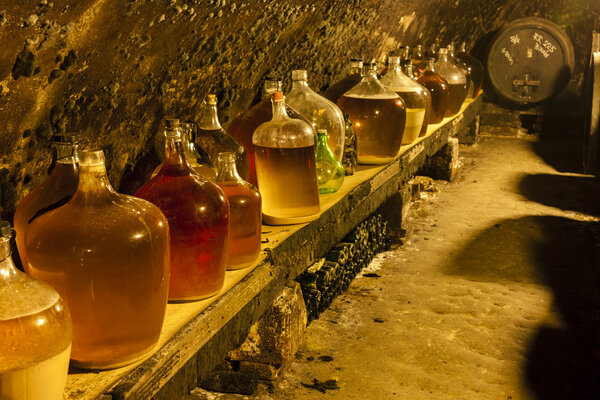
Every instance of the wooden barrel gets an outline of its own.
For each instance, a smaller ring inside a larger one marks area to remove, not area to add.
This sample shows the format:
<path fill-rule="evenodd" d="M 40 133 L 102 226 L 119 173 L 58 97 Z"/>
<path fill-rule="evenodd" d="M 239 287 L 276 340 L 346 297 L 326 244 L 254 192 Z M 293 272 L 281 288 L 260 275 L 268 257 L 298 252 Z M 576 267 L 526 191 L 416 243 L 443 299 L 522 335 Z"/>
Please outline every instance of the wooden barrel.
<path fill-rule="evenodd" d="M 538 103 L 551 98 L 563 90 L 569 81 L 574 67 L 574 52 L 572 44 L 568 36 L 559 26 L 545 19 L 534 17 L 529 17 L 516 20 L 504 26 L 493 38 L 486 58 L 486 71 L 492 88 L 499 96 L 513 103 L 520 104 Z"/>
<path fill-rule="evenodd" d="M 584 152 L 583 156 L 584 172 L 590 174 L 600 175 L 600 16 L 596 22 L 596 27 L 592 35 L 592 42 L 590 51 L 588 57 L 588 64 L 585 72 L 583 93 L 585 104 L 585 121 Z"/>

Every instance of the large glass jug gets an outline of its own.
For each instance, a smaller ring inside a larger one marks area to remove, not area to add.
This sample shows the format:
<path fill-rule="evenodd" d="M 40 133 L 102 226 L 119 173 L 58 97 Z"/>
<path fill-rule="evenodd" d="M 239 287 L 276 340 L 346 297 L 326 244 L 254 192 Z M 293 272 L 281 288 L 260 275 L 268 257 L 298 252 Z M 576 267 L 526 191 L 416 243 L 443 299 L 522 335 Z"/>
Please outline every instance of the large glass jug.
<path fill-rule="evenodd" d="M 406 117 L 405 104 L 401 97 L 380 83 L 376 76 L 375 63 L 365 63 L 361 82 L 347 92 L 338 100 L 338 104 L 344 113 L 347 113 L 352 124 L 353 131 L 356 136 L 357 158 L 359 164 L 384 164 L 393 160 L 397 155 L 402 143 Z"/>
<path fill-rule="evenodd" d="M 455 115 L 460 111 L 462 104 L 466 98 L 467 92 L 467 78 L 463 71 L 449 58 L 448 51 L 446 48 L 440 48 L 438 59 L 435 63 L 435 72 L 447 81 L 450 95 L 449 96 L 449 104 L 446 112 L 445 117 L 451 117 Z"/>
<path fill-rule="evenodd" d="M 303 115 L 311 124 L 315 130 L 323 129 L 328 132 L 328 139 L 329 147 L 337 159 L 341 160 L 343 155 L 344 141 L 344 120 L 343 115 L 338 106 L 322 96 L 318 94 L 309 87 L 307 80 L 307 70 L 294 70 L 292 73 L 292 89 L 287 95 L 286 100 L 292 107 Z"/>
<path fill-rule="evenodd" d="M 229 241 L 227 263 L 227 270 L 240 269 L 252 265 L 259 255 L 261 247 L 261 232 L 262 216 L 261 197 L 257 190 L 250 184 L 242 179 L 237 173 L 235 161 L 235 153 L 219 153 L 219 170 L 216 183 L 224 192 L 229 202 L 230 207 L 229 224 Z"/>
<path fill-rule="evenodd" d="M 271 101 L 274 91 L 282 91 L 282 80 L 277 77 L 267 77 L 264 84 L 264 94 L 260 102 L 235 118 L 228 127 L 228 133 L 241 143 L 246 148 L 249 159 L 249 176 L 246 180 L 250 183 L 256 186 L 257 184 L 254 154 L 255 155 L 252 139 L 254 132 L 259 125 L 272 119 L 272 105 Z M 307 120 L 291 107 L 286 104 L 286 113 L 291 118 L 300 119 L 310 124 Z M 315 144 L 316 142 L 316 132 L 315 135 Z"/>
<path fill-rule="evenodd" d="M 421 132 L 427 107 L 427 91 L 425 88 L 403 73 L 400 68 L 400 57 L 388 57 L 388 71 L 380 80 L 381 83 L 399 95 L 405 103 L 406 111 L 406 120 L 402 142 L 403 145 L 412 143 L 418 137 Z M 412 63 L 405 66 L 408 73 L 412 75 Z"/>
<path fill-rule="evenodd" d="M 198 124 L 198 128 L 194 138 L 195 143 L 201 146 L 209 155 L 213 165 L 216 165 L 218 158 L 218 154 L 222 152 L 234 152 L 236 155 L 236 163 L 239 174 L 244 179 L 248 179 L 249 175 L 249 167 L 250 163 L 248 153 L 244 146 L 222 128 L 218 117 L 217 98 L 214 94 L 208 94 L 205 100 L 202 116 Z"/>
<path fill-rule="evenodd" d="M 447 81 L 434 71 L 435 58 L 427 58 L 427 66 L 423 73 L 416 81 L 427 88 L 431 96 L 431 111 L 429 115 L 429 124 L 436 124 L 442 122 L 448 108 L 450 99 L 450 94 Z"/>
<path fill-rule="evenodd" d="M 214 182 L 217 172 L 208 154 L 198 145 L 193 141 L 197 131 L 197 126 L 193 123 L 179 123 L 182 131 L 182 145 L 189 165 L 194 171 L 210 181 Z M 156 167 L 151 176 L 152 178 L 159 172 L 162 167 L 162 163 Z"/>
<path fill-rule="evenodd" d="M 10 242 L 12 231 L 10 224 L 5 221 L 0 221 L 0 399 L 15 400 L 62 400 L 69 362 L 72 334 L 71 322 L 68 310 L 57 292 L 48 285 L 17 270 L 13 263 L 10 252 Z"/>
<path fill-rule="evenodd" d="M 332 102 L 337 103 L 338 99 L 346 92 L 359 83 L 362 79 L 362 69 L 363 63 L 361 59 L 351 59 L 350 62 L 348 75 L 339 81 L 333 84 L 324 92 L 324 96 Z"/>
<path fill-rule="evenodd" d="M 472 98 L 476 98 L 481 93 L 484 76 L 484 71 L 482 63 L 476 58 L 468 53 L 466 49 L 466 43 L 462 41 L 461 45 L 460 50 L 456 56 L 456 58 L 464 63 L 470 70 L 471 78 L 473 82 L 474 87 L 473 89 Z"/>
<path fill-rule="evenodd" d="M 108 180 L 102 151 L 86 151 L 79 154 L 79 183 L 76 193 L 67 204 L 43 215 L 33 221 L 26 236 L 29 270 L 32 276 L 49 284 L 58 291 L 70 310 L 73 324 L 73 345 L 71 357 L 73 364 L 79 367 L 98 369 L 111 368 L 127 365 L 143 358 L 151 352 L 159 337 L 166 309 L 169 273 L 169 249 L 167 220 L 159 209 L 147 201 L 115 192 Z"/>
<path fill-rule="evenodd" d="M 228 211 L 229 205 L 222 190 L 215 184 L 210 182 L 194 172 L 187 162 L 182 143 L 182 133 L 177 119 L 169 119 L 166 124 L 165 159 L 162 167 L 158 174 L 138 190 L 135 195 L 156 205 L 168 219 L 169 225 L 171 254 L 170 258 L 171 274 L 169 289 L 169 299 L 178 301 L 202 299 L 217 294 L 222 288 L 225 276 L 228 239 Z"/>
<path fill-rule="evenodd" d="M 77 135 L 71 134 L 60 134 L 54 136 L 55 159 L 56 163 L 50 175 L 39 185 L 20 201 L 14 216 L 14 222 L 16 233 L 16 240 L 22 267 L 27 271 L 27 255 L 25 245 L 25 236 L 30 224 L 37 216 L 65 204 L 69 201 L 77 189 L 78 179 L 77 149 L 79 140 Z"/>
<path fill-rule="evenodd" d="M 310 125 L 303 121 L 291 118 L 287 115 L 283 93 L 278 91 L 273 94 L 273 117 L 271 121 L 261 124 L 256 130 L 253 136 L 258 184 L 262 199 L 263 215 L 264 222 L 268 224 L 279 225 L 307 222 L 316 219 L 320 210 L 315 160 L 315 141 L 314 130 Z"/>
<path fill-rule="evenodd" d="M 461 69 L 465 75 L 467 79 L 467 90 L 466 99 L 472 99 L 474 92 L 474 84 L 473 80 L 471 76 L 471 68 L 460 60 L 456 58 L 455 53 L 455 48 L 453 43 L 447 44 L 448 56 L 449 60 Z"/>

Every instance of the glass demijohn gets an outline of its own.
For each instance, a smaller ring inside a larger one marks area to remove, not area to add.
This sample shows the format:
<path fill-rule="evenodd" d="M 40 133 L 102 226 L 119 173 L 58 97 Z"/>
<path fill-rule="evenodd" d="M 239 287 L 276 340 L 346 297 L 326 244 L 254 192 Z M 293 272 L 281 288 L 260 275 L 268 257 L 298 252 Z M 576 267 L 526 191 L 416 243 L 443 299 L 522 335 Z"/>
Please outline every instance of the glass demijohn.
<path fill-rule="evenodd" d="M 293 88 L 287 95 L 286 100 L 292 107 L 303 115 L 306 119 L 310 121 L 315 130 L 324 129 L 329 133 L 328 137 L 329 147 L 337 159 L 341 160 L 343 155 L 344 141 L 344 120 L 343 115 L 338 106 L 314 91 L 309 86 L 307 80 L 307 70 L 294 70 L 292 73 Z"/>
<path fill-rule="evenodd" d="M 50 175 L 39 185 L 20 201 L 15 213 L 14 218 L 17 245 L 22 265 L 27 272 L 27 255 L 25 245 L 25 236 L 31 222 L 41 214 L 58 207 L 68 202 L 75 192 L 78 184 L 78 169 L 77 156 L 78 136 L 73 134 L 58 134 L 53 137 L 55 150 L 56 163 Z"/>
<path fill-rule="evenodd" d="M 449 104 L 446 112 L 445 117 L 451 117 L 455 115 L 459 112 L 463 102 L 466 98 L 467 92 L 467 78 L 463 71 L 449 58 L 448 51 L 446 48 L 440 48 L 438 59 L 435 63 L 435 72 L 447 81 L 449 90 Z"/>
<path fill-rule="evenodd" d="M 448 108 L 450 99 L 450 93 L 447 81 L 434 71 L 435 58 L 427 58 L 427 66 L 422 75 L 418 78 L 417 82 L 427 88 L 431 96 L 431 110 L 429 120 L 429 124 L 436 124 L 442 122 Z"/>
<path fill-rule="evenodd" d="M 224 193 L 218 186 L 195 173 L 187 162 L 182 142 L 182 133 L 177 119 L 169 119 L 166 124 L 165 159 L 159 173 L 136 192 L 136 196 L 149 201 L 158 207 L 165 215 L 169 224 L 171 255 L 170 259 L 171 273 L 169 288 L 169 299 L 178 301 L 202 299 L 217 294 L 222 288 L 225 276 L 228 238 L 228 203 Z"/>
<path fill-rule="evenodd" d="M 401 97 L 380 83 L 376 76 L 375 65 L 371 63 L 365 63 L 361 82 L 347 92 L 338 100 L 338 104 L 344 113 L 347 113 L 352 124 L 353 131 L 356 136 L 357 158 L 359 164 L 384 164 L 393 160 L 397 155 L 402 143 L 406 117 L 405 104 Z"/>
<path fill-rule="evenodd" d="M 449 60 L 461 69 L 465 75 L 467 79 L 467 90 L 466 99 L 472 99 L 474 92 L 474 83 L 471 74 L 471 68 L 460 60 L 456 58 L 454 44 L 452 43 L 447 45 L 448 55 Z"/>
<path fill-rule="evenodd" d="M 0 221 L 0 399 L 15 400 L 62 400 L 67 374 L 71 349 L 72 329 L 69 313 L 63 301 L 55 290 L 48 285 L 17 270 L 12 261 L 10 251 L 10 242 L 12 231 L 10 224 L 5 221 Z"/>
<path fill-rule="evenodd" d="M 473 91 L 472 97 L 475 98 L 481 93 L 484 76 L 484 71 L 482 63 L 478 59 L 471 55 L 466 51 L 466 43 L 462 41 L 461 45 L 460 50 L 455 57 L 469 67 L 471 73 L 471 77 L 474 86 Z"/>
<path fill-rule="evenodd" d="M 282 90 L 282 79 L 275 77 L 267 77 L 264 84 L 264 95 L 260 102 L 238 116 L 232 121 L 228 127 L 228 133 L 232 136 L 246 148 L 249 159 L 249 176 L 246 180 L 253 185 L 257 186 L 254 145 L 252 139 L 254 132 L 259 125 L 272 119 L 272 105 L 271 100 L 274 92 Z M 310 124 L 307 120 L 286 103 L 286 112 L 289 117 L 296 119 L 300 119 Z"/>
<path fill-rule="evenodd" d="M 324 96 L 332 102 L 337 103 L 338 99 L 346 92 L 359 83 L 362 79 L 362 71 L 363 63 L 361 59 L 350 59 L 350 65 L 349 72 L 347 76 L 333 84 L 324 92 Z"/>
<path fill-rule="evenodd" d="M 345 173 L 344 167 L 342 165 L 336 158 L 331 151 L 328 146 L 327 131 L 322 129 L 318 131 L 318 138 L 316 158 L 316 164 L 318 184 L 320 194 L 333 193 L 338 191 L 343 184 Z"/>
<path fill-rule="evenodd" d="M 118 193 L 112 188 L 108 180 L 102 151 L 87 151 L 79 154 L 79 183 L 76 193 L 67 204 L 43 215 L 33 221 L 26 237 L 26 243 L 30 275 L 53 286 L 65 301 L 70 311 L 73 325 L 73 344 L 71 358 L 74 365 L 85 368 L 99 369 L 120 367 L 142 359 L 152 351 L 159 337 L 166 309 L 169 273 L 169 248 L 167 220 L 159 209 L 147 201 Z"/>
<path fill-rule="evenodd" d="M 403 145 L 412 143 L 419 135 L 423 126 L 427 103 L 426 89 L 403 73 L 400 68 L 400 57 L 389 57 L 388 62 L 388 71 L 380 80 L 381 83 L 399 95 L 404 101 L 406 108 L 406 122 L 402 142 Z M 412 73 L 412 64 L 408 64 L 406 67 L 409 73 Z"/>
<path fill-rule="evenodd" d="M 252 265 L 259 255 L 261 247 L 261 228 L 262 220 L 261 197 L 257 190 L 250 184 L 242 179 L 237 173 L 235 161 L 235 153 L 219 153 L 219 171 L 216 183 L 224 192 L 229 202 L 230 207 L 229 222 L 229 241 L 227 263 L 227 270 L 240 269 Z"/>
<path fill-rule="evenodd" d="M 227 133 L 222 127 L 219 121 L 217 105 L 217 97 L 213 94 L 208 94 L 205 100 L 203 111 L 194 140 L 199 146 L 207 152 L 210 157 L 212 164 L 216 166 L 218 158 L 218 154 L 222 152 L 234 152 L 236 155 L 236 163 L 239 174 L 244 179 L 248 179 L 249 175 L 250 160 L 245 147 L 232 136 Z"/>
<path fill-rule="evenodd" d="M 262 199 L 263 215 L 264 222 L 268 224 L 281 225 L 307 222 L 316 219 L 320 210 L 315 159 L 315 139 L 313 127 L 303 121 L 290 118 L 287 114 L 282 92 L 274 92 L 273 97 L 273 117 L 271 121 L 261 124 L 256 130 L 253 136 L 258 184 Z"/>

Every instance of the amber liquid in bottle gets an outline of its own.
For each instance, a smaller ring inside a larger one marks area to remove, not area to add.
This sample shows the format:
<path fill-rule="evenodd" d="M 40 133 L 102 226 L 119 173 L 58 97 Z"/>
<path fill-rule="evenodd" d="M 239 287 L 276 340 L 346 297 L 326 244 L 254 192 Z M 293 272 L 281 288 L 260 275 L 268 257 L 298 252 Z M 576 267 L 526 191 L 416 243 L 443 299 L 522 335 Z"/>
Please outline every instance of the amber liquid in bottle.
<path fill-rule="evenodd" d="M 358 84 L 362 79 L 360 72 L 356 72 L 350 74 L 341 80 L 337 82 L 332 85 L 325 91 L 323 95 L 332 102 L 336 103 L 343 94 Z"/>
<path fill-rule="evenodd" d="M 73 321 L 73 345 L 71 358 L 74 365 L 86 368 L 114 368 L 132 363 L 146 356 L 153 348 L 158 339 L 165 314 L 168 285 L 166 281 L 169 265 L 168 235 L 166 221 L 158 209 L 147 202 L 137 198 L 116 193 L 108 183 L 105 167 L 103 163 L 80 164 L 80 180 L 77 192 L 69 203 L 38 218 L 31 226 L 26 239 L 31 275 L 53 286 L 67 303 Z"/>
<path fill-rule="evenodd" d="M 432 108 L 432 101 L 431 94 L 428 90 L 424 90 L 424 92 L 426 99 L 425 115 L 424 118 L 420 133 L 419 132 L 419 137 L 422 137 L 426 135 L 429 122 L 431 118 Z"/>
<path fill-rule="evenodd" d="M 404 145 L 412 143 L 419 135 L 422 129 L 426 108 L 412 108 L 406 107 L 406 120 L 402 144 Z M 396 92 L 404 101 L 407 104 L 413 104 L 416 102 L 410 98 L 419 96 L 413 92 Z"/>
<path fill-rule="evenodd" d="M 283 218 L 295 218 L 318 213 L 320 209 L 319 202 L 314 146 L 290 148 L 282 148 L 264 147 L 255 145 L 255 153 L 260 190 L 263 201 L 263 214 Z"/>
<path fill-rule="evenodd" d="M 174 140 L 167 138 L 165 156 L 165 160 L 161 169 L 156 176 L 138 190 L 135 195 L 149 201 L 160 208 L 169 222 L 171 257 L 171 271 L 169 289 L 169 300 L 181 301 L 206 298 L 216 294 L 221 290 L 225 277 L 228 236 L 228 204 L 224 194 L 219 187 L 194 173 L 187 164 L 180 139 Z"/>
<path fill-rule="evenodd" d="M 443 120 L 449 105 L 449 94 L 448 83 L 439 75 L 430 70 L 426 70 L 417 81 L 419 83 L 429 90 L 431 97 L 431 111 L 429 121 L 430 124 L 436 124 L 442 122 Z"/>
<path fill-rule="evenodd" d="M 406 119 L 406 113 L 404 103 L 397 98 L 374 98 L 358 97 L 343 95 L 338 102 L 343 111 L 348 114 L 353 124 L 353 130 L 356 136 L 357 144 L 357 155 L 358 163 L 365 164 L 378 164 L 391 161 L 397 156 L 397 152 L 402 142 Z"/>
<path fill-rule="evenodd" d="M 448 83 L 449 93 L 449 97 L 448 108 L 445 115 L 447 117 L 454 116 L 459 112 L 467 94 L 467 84 L 452 84 Z"/>

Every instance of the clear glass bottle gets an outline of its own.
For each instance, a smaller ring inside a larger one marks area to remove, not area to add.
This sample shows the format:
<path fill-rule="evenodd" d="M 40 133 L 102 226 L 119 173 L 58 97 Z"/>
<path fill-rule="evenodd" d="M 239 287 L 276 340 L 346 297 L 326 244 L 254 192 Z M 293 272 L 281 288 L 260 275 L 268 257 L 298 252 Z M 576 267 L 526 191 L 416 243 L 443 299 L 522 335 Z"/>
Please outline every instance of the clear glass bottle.
<path fill-rule="evenodd" d="M 435 59 L 431 57 L 432 58 L 427 58 L 427 66 L 423 73 L 417 80 L 417 82 L 427 88 L 431 96 L 431 110 L 429 120 L 429 124 L 436 124 L 442 122 L 449 106 L 450 94 L 447 81 L 434 71 L 435 67 L 434 66 Z"/>
<path fill-rule="evenodd" d="M 228 127 L 228 133 L 241 143 L 246 148 L 249 159 L 249 177 L 245 180 L 255 186 L 259 185 L 256 178 L 255 157 L 254 146 L 252 140 L 253 134 L 257 127 L 263 123 L 271 120 L 273 116 L 272 111 L 272 104 L 271 100 L 274 92 L 282 90 L 282 80 L 277 77 L 267 77 L 264 84 L 264 94 L 260 102 L 238 116 L 232 121 Z M 310 122 L 286 103 L 286 113 L 291 118 L 303 120 L 310 125 Z M 316 139 L 316 132 L 314 134 Z"/>
<path fill-rule="evenodd" d="M 399 54 L 398 61 L 401 71 L 407 76 L 409 76 L 408 71 L 408 65 L 412 66 L 411 51 L 411 46 L 401 46 L 399 50 Z M 412 67 L 413 72 L 411 73 L 410 78 L 419 76 L 415 73 L 416 69 Z M 388 71 L 389 69 L 389 59 L 388 57 Z"/>
<path fill-rule="evenodd" d="M 460 60 L 456 58 L 455 53 L 455 48 L 453 43 L 447 44 L 448 56 L 449 60 L 461 69 L 465 75 L 467 79 L 467 88 L 466 99 L 472 99 L 474 91 L 474 83 L 471 76 L 471 68 Z"/>
<path fill-rule="evenodd" d="M 475 98 L 481 94 L 482 87 L 484 76 L 484 71 L 482 63 L 476 58 L 468 53 L 466 49 L 466 43 L 462 41 L 461 45 L 460 50 L 456 56 L 456 58 L 464 63 L 470 69 L 471 77 L 473 84 L 473 89 L 472 98 Z"/>
<path fill-rule="evenodd" d="M 227 263 L 227 269 L 232 270 L 244 268 L 253 264 L 259 256 L 261 248 L 261 234 L 262 216 L 261 197 L 257 190 L 249 183 L 243 180 L 237 173 L 234 153 L 228 152 L 219 154 L 219 170 L 216 183 L 224 192 L 229 202 L 230 207 L 229 224 L 229 241 Z"/>
<path fill-rule="evenodd" d="M 400 96 L 404 102 L 406 109 L 406 120 L 402 142 L 403 145 L 409 144 L 416 140 L 422 129 L 427 106 L 427 100 L 426 89 L 401 71 L 400 66 L 400 57 L 388 57 L 388 72 L 381 78 L 380 82 Z M 412 64 L 406 65 L 407 73 L 412 74 Z"/>
<path fill-rule="evenodd" d="M 434 65 L 435 67 L 435 72 L 447 81 L 450 95 L 448 108 L 444 117 L 451 117 L 455 115 L 459 112 L 463 102 L 466 98 L 467 92 L 467 78 L 463 71 L 449 58 L 448 51 L 446 48 L 440 48 L 438 58 Z"/>
<path fill-rule="evenodd" d="M 244 179 L 248 179 L 250 162 L 246 148 L 232 136 L 227 133 L 222 127 L 219 121 L 217 105 L 217 97 L 213 94 L 208 94 L 205 100 L 205 105 L 203 111 L 194 140 L 196 144 L 206 151 L 209 155 L 213 165 L 216 165 L 218 158 L 218 154 L 222 152 L 234 152 L 236 155 L 236 165 L 240 176 Z"/>
<path fill-rule="evenodd" d="M 347 76 L 328 87 L 328 88 L 323 95 L 333 103 L 337 103 L 337 101 L 342 95 L 353 87 L 357 85 L 362 79 L 362 70 L 363 62 L 361 59 L 351 58 L 349 66 L 349 71 Z"/>
<path fill-rule="evenodd" d="M 210 156 L 198 145 L 193 140 L 198 127 L 192 123 L 179 123 L 182 131 L 182 144 L 189 166 L 197 173 L 209 181 L 214 182 L 216 178 L 217 172 L 210 159 Z M 152 179 L 160 170 L 163 164 L 161 163 L 156 167 L 151 176 Z"/>
<path fill-rule="evenodd" d="M 431 94 L 428 89 L 423 86 L 419 84 L 423 90 L 423 93 L 425 97 L 426 102 L 425 113 L 422 126 L 418 137 L 422 137 L 426 135 L 429 122 L 431 118 L 432 108 L 432 103 Z M 417 78 L 413 76 L 413 79 L 418 85 Z M 410 73 L 411 66 L 406 68 L 408 68 Z M 420 76 L 423 74 L 419 74 L 419 78 Z"/>
<path fill-rule="evenodd" d="M 344 168 L 331 151 L 328 145 L 327 130 L 321 129 L 316 132 L 318 132 L 318 138 L 316 158 L 316 164 L 318 185 L 320 194 L 324 194 L 337 192 L 343 184 L 345 173 Z"/>
<path fill-rule="evenodd" d="M 347 92 L 338 100 L 338 104 L 344 113 L 349 115 L 357 142 L 357 159 L 359 164 L 384 164 L 393 160 L 398 154 L 402 141 L 406 118 L 405 104 L 401 97 L 391 90 L 382 85 L 377 78 L 374 63 L 364 63 L 363 78 L 359 84 Z"/>
<path fill-rule="evenodd" d="M 30 274 L 54 287 L 65 301 L 70 311 L 73 325 L 73 344 L 71 357 L 73 365 L 84 368 L 101 369 L 120 367 L 142 359 L 152 351 L 159 337 L 166 309 L 169 274 L 169 241 L 167 220 L 159 209 L 147 201 L 115 192 L 108 180 L 102 151 L 84 151 L 79 154 L 79 183 L 76 193 L 67 204 L 43 215 L 32 222 L 26 237 L 26 243 Z"/>
<path fill-rule="evenodd" d="M 315 130 L 324 129 L 328 132 L 329 147 L 337 159 L 341 160 L 343 155 L 344 141 L 344 122 L 343 115 L 338 106 L 314 91 L 309 86 L 307 80 L 307 70 L 292 70 L 292 89 L 288 94 L 286 98 L 286 102 L 303 115 L 306 119 L 310 121 Z"/>
<path fill-rule="evenodd" d="M 13 263 L 10 252 L 10 243 L 12 232 L 10 224 L 5 221 L 0 221 L 0 398 L 10 400 L 62 400 L 67 374 L 71 349 L 72 331 L 70 315 L 63 301 L 55 290 L 48 285 L 17 270 Z"/>
<path fill-rule="evenodd" d="M 25 236 L 31 222 L 40 215 L 67 203 L 76 191 L 78 183 L 78 170 L 77 149 L 79 141 L 78 135 L 72 134 L 59 134 L 53 136 L 56 163 L 50 175 L 39 185 L 20 201 L 14 216 L 14 222 L 16 233 L 16 241 L 23 270 L 28 271 L 27 256 L 25 245 Z"/>
<path fill-rule="evenodd" d="M 320 210 L 315 160 L 315 141 L 314 130 L 310 125 L 303 121 L 291 118 L 287 115 L 283 93 L 278 91 L 273 93 L 273 117 L 271 121 L 261 124 L 256 130 L 253 137 L 258 185 L 262 199 L 263 215 L 263 221 L 268 224 L 281 225 L 307 222 L 316 219 Z"/>
<path fill-rule="evenodd" d="M 165 158 L 163 166 L 157 175 L 139 189 L 135 195 L 156 205 L 165 215 L 169 225 L 171 253 L 170 257 L 171 273 L 169 287 L 169 300 L 178 301 L 196 300 L 209 297 L 218 293 L 224 284 L 225 272 L 227 264 L 228 226 L 228 213 L 229 205 L 224 193 L 217 185 L 205 179 L 193 171 L 187 162 L 182 141 L 182 132 L 177 119 L 168 119 L 166 125 Z"/>

